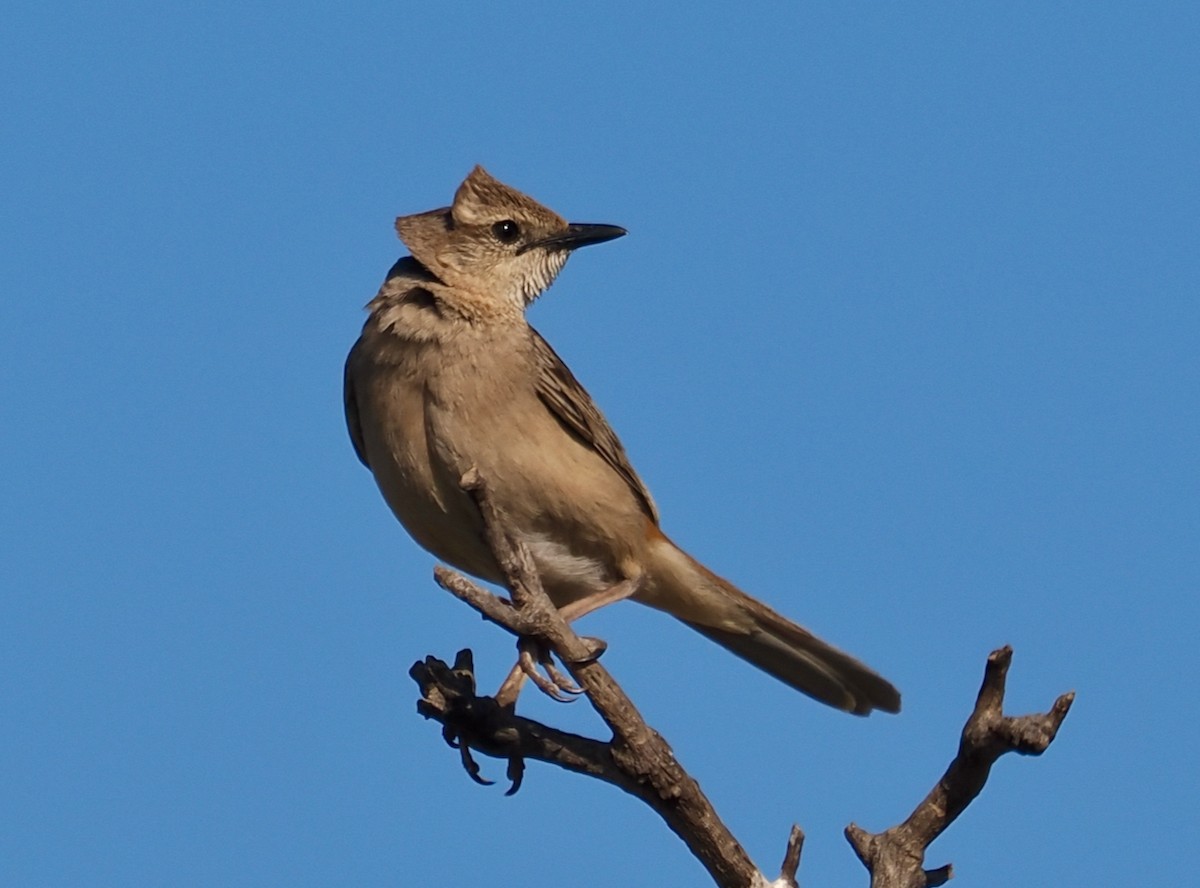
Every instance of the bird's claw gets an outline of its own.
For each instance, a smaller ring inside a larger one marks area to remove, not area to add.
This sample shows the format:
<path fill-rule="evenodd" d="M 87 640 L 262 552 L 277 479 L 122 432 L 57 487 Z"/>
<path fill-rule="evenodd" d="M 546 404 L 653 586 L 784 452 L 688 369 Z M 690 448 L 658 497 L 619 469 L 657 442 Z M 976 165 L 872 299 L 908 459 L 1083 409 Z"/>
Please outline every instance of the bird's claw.
<path fill-rule="evenodd" d="M 458 742 L 457 744 L 460 754 L 461 761 L 465 771 L 472 780 L 480 785 L 493 785 L 494 781 L 488 779 L 481 776 L 481 768 L 471 754 L 469 746 L 464 742 Z M 510 794 L 516 790 L 511 790 Z"/>
<path fill-rule="evenodd" d="M 602 639 L 594 637 L 585 637 L 581 636 L 580 639 L 587 648 L 587 654 L 585 658 L 573 661 L 577 664 L 583 664 L 597 661 L 607 649 L 607 643 Z"/>
<path fill-rule="evenodd" d="M 535 639 L 522 638 L 518 642 L 518 665 L 522 673 L 527 677 L 546 695 L 559 702 L 571 702 L 584 691 L 555 665 L 548 650 Z"/>

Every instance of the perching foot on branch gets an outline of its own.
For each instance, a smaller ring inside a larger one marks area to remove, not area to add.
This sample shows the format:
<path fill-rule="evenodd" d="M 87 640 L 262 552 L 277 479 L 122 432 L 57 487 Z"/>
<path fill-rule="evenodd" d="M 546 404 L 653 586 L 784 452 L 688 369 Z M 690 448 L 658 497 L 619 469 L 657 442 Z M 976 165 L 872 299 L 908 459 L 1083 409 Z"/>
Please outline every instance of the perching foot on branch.
<path fill-rule="evenodd" d="M 518 659 L 495 695 L 496 701 L 503 706 L 513 707 L 526 680 L 530 679 L 540 691 L 557 702 L 572 702 L 584 691 L 554 665 L 551 652 L 534 637 L 520 637 L 517 644 Z"/>

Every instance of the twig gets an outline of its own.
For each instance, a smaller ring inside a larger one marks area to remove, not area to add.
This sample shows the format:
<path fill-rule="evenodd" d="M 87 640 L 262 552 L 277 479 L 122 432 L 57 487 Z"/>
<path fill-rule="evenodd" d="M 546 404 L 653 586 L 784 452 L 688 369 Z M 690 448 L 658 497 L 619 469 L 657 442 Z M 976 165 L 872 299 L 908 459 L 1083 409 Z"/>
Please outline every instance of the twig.
<path fill-rule="evenodd" d="M 777 884 L 782 883 L 782 888 L 798 888 L 797 873 L 805 836 L 800 827 L 794 824 L 791 829 L 779 878 Z"/>

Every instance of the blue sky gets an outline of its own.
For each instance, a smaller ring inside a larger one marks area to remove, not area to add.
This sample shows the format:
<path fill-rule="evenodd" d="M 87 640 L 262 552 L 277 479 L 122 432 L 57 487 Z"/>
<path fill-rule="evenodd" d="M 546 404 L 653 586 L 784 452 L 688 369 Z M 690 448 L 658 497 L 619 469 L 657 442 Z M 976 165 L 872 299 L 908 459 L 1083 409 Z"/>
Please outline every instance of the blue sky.
<path fill-rule="evenodd" d="M 1196 834 L 1200 439 L 1200 173 L 1200 13 L 1186 3 L 663 4 L 369 4 L 29 4 L 9 12 L 1 35 L 0 386 L 0 882 L 16 886 L 518 884 L 694 886 L 706 879 L 680 842 L 635 802 L 605 787 L 534 765 L 518 797 L 473 785 L 415 707 L 409 664 L 471 645 L 482 675 L 500 681 L 513 645 L 431 584 L 432 559 L 406 539 L 350 450 L 340 412 L 341 363 L 383 274 L 400 253 L 392 218 L 445 204 L 475 162 L 572 219 L 623 224 L 630 236 L 579 254 L 531 316 L 607 413 L 659 503 L 667 532 L 711 567 L 878 667 L 905 692 L 901 716 L 852 719 L 799 697 L 662 616 L 625 604 L 588 619 L 585 629 L 610 641 L 606 661 L 764 869 L 776 869 L 792 821 L 806 829 L 805 885 L 867 884 L 840 831 L 849 820 L 877 830 L 902 819 L 948 763 L 990 650 L 1011 642 L 1010 709 L 1041 710 L 1068 688 L 1080 695 L 1058 741 L 1041 760 L 1003 759 L 979 801 L 931 850 L 930 865 L 953 860 L 964 885 L 1183 883 L 1192 875 L 1183 837 Z M 602 733 L 585 703 L 562 707 L 527 696 L 527 714 L 582 732 Z"/>

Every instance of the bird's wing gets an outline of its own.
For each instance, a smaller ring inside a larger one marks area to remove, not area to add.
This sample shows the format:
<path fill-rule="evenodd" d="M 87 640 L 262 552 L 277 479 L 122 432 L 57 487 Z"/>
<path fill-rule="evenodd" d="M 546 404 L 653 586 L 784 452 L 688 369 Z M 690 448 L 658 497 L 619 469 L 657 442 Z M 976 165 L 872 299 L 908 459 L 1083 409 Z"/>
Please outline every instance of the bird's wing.
<path fill-rule="evenodd" d="M 352 364 L 362 340 L 358 340 L 351 350 L 347 358 L 344 371 L 344 406 L 347 429 L 355 452 L 360 461 L 370 469 L 366 456 L 364 438 L 361 426 L 352 373 Z"/>
<path fill-rule="evenodd" d="M 603 458 L 624 480 L 639 500 L 649 518 L 656 524 L 659 520 L 656 507 L 647 489 L 634 470 L 621 443 L 587 392 L 547 342 L 531 327 L 537 366 L 537 392 L 539 397 L 566 429 Z"/>

